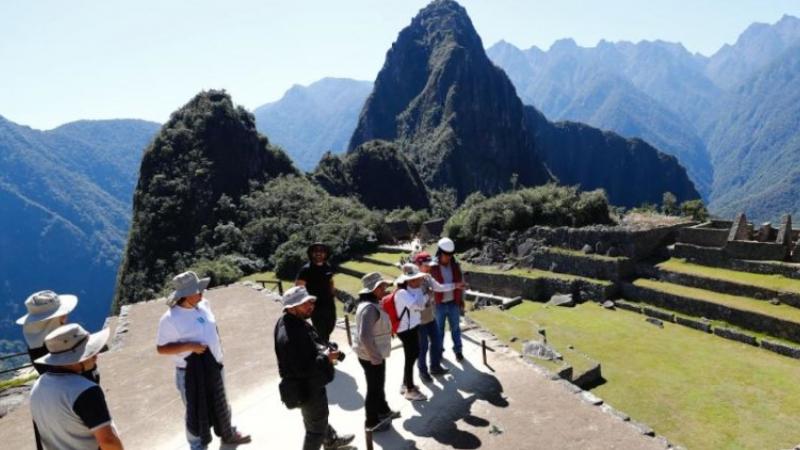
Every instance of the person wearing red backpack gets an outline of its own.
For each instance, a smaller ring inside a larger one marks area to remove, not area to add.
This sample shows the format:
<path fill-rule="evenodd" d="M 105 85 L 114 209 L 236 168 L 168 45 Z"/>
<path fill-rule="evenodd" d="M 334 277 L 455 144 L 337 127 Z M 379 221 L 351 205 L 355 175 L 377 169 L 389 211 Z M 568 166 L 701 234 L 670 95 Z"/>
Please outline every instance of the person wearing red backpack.
<path fill-rule="evenodd" d="M 363 287 L 359 292 L 359 302 L 356 312 L 356 327 L 353 339 L 353 348 L 364 371 L 367 385 L 365 404 L 366 419 L 365 428 L 375 431 L 385 431 L 389 426 L 389 419 L 399 418 L 400 414 L 390 409 L 386 401 L 385 390 L 386 359 L 391 354 L 392 324 L 388 314 L 378 302 L 384 297 L 387 287 L 391 285 L 391 281 L 386 280 L 379 272 L 373 272 L 366 275 L 361 279 Z"/>
<path fill-rule="evenodd" d="M 419 355 L 419 342 L 418 329 L 421 312 L 425 307 L 425 296 L 421 286 L 426 275 L 419 270 L 416 265 L 407 263 L 402 266 L 402 274 L 396 279 L 397 289 L 392 295 L 397 317 L 397 334 L 402 343 L 405 357 L 403 383 L 401 391 L 405 398 L 411 401 L 423 401 L 428 399 L 413 382 L 413 369 Z M 384 301 L 382 305 L 386 306 L 388 302 Z"/>
<path fill-rule="evenodd" d="M 460 316 L 464 313 L 463 290 L 463 284 L 461 284 L 462 288 L 453 290 L 449 292 L 434 292 L 436 304 L 436 319 L 439 329 L 439 338 L 443 341 L 446 322 L 449 322 L 451 334 L 454 346 L 453 348 L 457 361 L 463 361 L 462 345 L 460 325 Z M 431 269 L 431 276 L 441 284 L 455 283 L 456 284 L 463 283 L 463 277 L 460 267 L 454 258 L 455 244 L 450 238 L 443 238 L 438 241 L 436 254 L 437 262 Z M 438 347 L 443 350 L 443 344 Z"/>

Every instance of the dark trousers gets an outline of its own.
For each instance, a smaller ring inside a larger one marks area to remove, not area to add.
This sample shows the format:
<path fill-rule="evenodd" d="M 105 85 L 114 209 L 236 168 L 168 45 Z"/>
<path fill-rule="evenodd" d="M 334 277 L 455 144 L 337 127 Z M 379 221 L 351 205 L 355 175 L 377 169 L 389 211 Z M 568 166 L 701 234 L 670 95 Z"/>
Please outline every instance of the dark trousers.
<path fill-rule="evenodd" d="M 366 419 L 366 427 L 371 428 L 377 425 L 380 421 L 379 416 L 390 413 L 390 409 L 386 401 L 385 392 L 385 380 L 386 366 L 385 361 L 378 365 L 373 365 L 369 360 L 358 359 L 365 373 L 367 388 L 365 403 Z"/>
<path fill-rule="evenodd" d="M 308 400 L 301 406 L 301 411 L 306 432 L 304 441 L 303 450 L 319 450 L 323 444 L 333 441 L 336 437 L 336 431 L 329 425 L 328 420 L 329 414 L 327 394 L 324 387 L 313 392 L 310 392 Z"/>
<path fill-rule="evenodd" d="M 335 328 L 336 320 L 336 313 L 335 309 L 324 307 L 319 309 L 315 309 L 312 314 L 311 321 L 320 338 L 322 338 L 326 343 L 329 342 L 330 336 Z"/>
<path fill-rule="evenodd" d="M 413 369 L 419 355 L 419 342 L 418 327 L 417 327 L 398 333 L 398 335 L 402 343 L 405 357 L 403 383 L 407 388 L 411 388 L 414 386 L 413 379 Z"/>

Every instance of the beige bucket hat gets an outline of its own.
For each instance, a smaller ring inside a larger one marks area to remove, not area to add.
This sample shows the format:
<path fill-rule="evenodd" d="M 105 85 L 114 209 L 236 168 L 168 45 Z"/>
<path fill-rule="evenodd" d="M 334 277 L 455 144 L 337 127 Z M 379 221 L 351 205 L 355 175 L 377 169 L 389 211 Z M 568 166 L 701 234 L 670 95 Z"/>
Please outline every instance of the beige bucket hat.
<path fill-rule="evenodd" d="M 59 327 L 48 334 L 45 340 L 45 346 L 49 353 L 34 362 L 54 366 L 62 366 L 76 364 L 89 359 L 100 352 L 106 344 L 110 335 L 109 329 L 105 328 L 99 332 L 91 334 L 78 324 L 68 324 Z"/>
<path fill-rule="evenodd" d="M 304 286 L 296 286 L 287 290 L 284 294 L 281 300 L 284 311 L 290 308 L 301 305 L 308 302 L 316 302 L 316 297 L 309 294 L 307 290 Z"/>
<path fill-rule="evenodd" d="M 28 313 L 15 321 L 19 325 L 23 325 L 46 320 L 68 314 L 74 310 L 78 302 L 78 298 L 73 295 L 60 295 L 50 290 L 45 290 L 34 293 L 25 300 L 25 305 Z"/>
<path fill-rule="evenodd" d="M 174 290 L 167 299 L 167 305 L 171 307 L 175 305 L 181 298 L 200 293 L 207 288 L 211 278 L 199 278 L 195 272 L 187 271 L 175 276 L 172 281 Z"/>
<path fill-rule="evenodd" d="M 415 279 L 425 278 L 426 274 L 420 271 L 418 267 L 414 264 L 410 263 L 402 264 L 402 274 L 395 280 L 395 284 L 399 285 Z"/>
<path fill-rule="evenodd" d="M 381 284 L 391 285 L 393 283 L 391 281 L 384 278 L 383 275 L 378 272 L 374 272 L 364 275 L 361 279 L 363 288 L 359 292 L 359 294 L 367 294 L 372 292 Z"/>

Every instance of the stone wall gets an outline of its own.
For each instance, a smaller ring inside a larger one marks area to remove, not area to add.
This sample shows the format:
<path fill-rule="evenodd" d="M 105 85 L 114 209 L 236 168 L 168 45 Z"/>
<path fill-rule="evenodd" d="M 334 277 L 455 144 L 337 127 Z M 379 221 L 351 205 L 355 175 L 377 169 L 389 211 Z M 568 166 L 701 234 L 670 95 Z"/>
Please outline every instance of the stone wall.
<path fill-rule="evenodd" d="M 728 230 L 724 229 L 700 227 L 693 227 L 683 228 L 678 231 L 677 241 L 679 242 L 708 247 L 722 247 L 726 244 L 728 236 Z"/>
<path fill-rule="evenodd" d="M 792 306 L 800 308 L 800 294 L 788 292 L 782 292 L 746 284 L 742 284 L 694 275 L 658 270 L 656 267 L 655 272 L 658 279 L 676 284 L 719 292 L 726 294 L 749 297 L 760 300 L 767 301 L 773 299 L 777 299 L 781 302 Z"/>
<path fill-rule="evenodd" d="M 632 277 L 635 273 L 635 262 L 627 258 L 605 258 L 592 255 L 576 255 L 550 250 L 544 248 L 519 260 L 519 266 L 528 267 L 544 270 L 578 275 L 591 278 L 616 281 Z"/>
<path fill-rule="evenodd" d="M 800 264 L 794 264 L 774 261 L 760 261 L 733 259 L 728 256 L 723 249 L 697 246 L 689 244 L 676 243 L 672 251 L 673 257 L 686 259 L 693 262 L 711 266 L 755 273 L 768 274 L 775 274 L 782 275 L 787 277 L 800 279 Z"/>
<path fill-rule="evenodd" d="M 796 342 L 800 342 L 800 324 L 754 312 L 741 310 L 702 300 L 662 292 L 637 286 L 629 283 L 622 283 L 621 288 L 624 297 L 633 300 L 642 301 L 655 306 L 694 316 L 705 317 L 714 320 L 721 320 L 736 326 L 790 340 Z"/>
<path fill-rule="evenodd" d="M 653 255 L 657 250 L 675 242 L 679 230 L 688 225 L 682 224 L 668 227 L 637 231 L 621 227 L 593 226 L 578 228 L 560 227 L 554 228 L 537 226 L 531 228 L 524 233 L 525 237 L 543 241 L 545 245 L 580 250 L 587 244 L 594 248 L 599 241 L 606 248 L 614 246 L 618 251 L 619 255 L 638 260 Z"/>
<path fill-rule="evenodd" d="M 504 274 L 469 271 L 465 271 L 465 278 L 471 288 L 483 292 L 512 297 L 520 296 L 525 299 L 540 301 L 548 301 L 552 295 L 559 293 L 568 293 L 579 294 L 579 301 L 594 300 L 603 300 L 613 298 L 617 292 L 615 286 L 588 282 L 584 280 L 566 280 L 554 278 L 528 278 Z"/>
<path fill-rule="evenodd" d="M 728 241 L 724 247 L 725 253 L 728 257 L 737 259 L 766 261 L 785 261 L 789 255 L 789 249 L 784 245 L 771 242 L 739 241 Z"/>

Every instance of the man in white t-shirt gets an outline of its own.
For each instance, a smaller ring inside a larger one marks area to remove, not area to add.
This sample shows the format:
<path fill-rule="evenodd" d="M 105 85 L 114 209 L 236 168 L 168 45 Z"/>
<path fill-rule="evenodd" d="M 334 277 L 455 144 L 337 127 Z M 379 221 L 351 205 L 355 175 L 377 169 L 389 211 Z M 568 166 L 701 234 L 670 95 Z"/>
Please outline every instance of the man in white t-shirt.
<path fill-rule="evenodd" d="M 175 291 L 167 298 L 167 305 L 171 308 L 160 318 L 157 340 L 157 352 L 162 355 L 171 355 L 176 368 L 176 384 L 185 406 L 187 402 L 186 393 L 186 357 L 193 353 L 201 354 L 209 350 L 218 363 L 222 365 L 223 357 L 221 344 L 214 315 L 207 300 L 203 298 L 202 292 L 208 285 L 210 278 L 201 279 L 193 272 L 185 272 L 176 276 L 172 281 Z M 223 444 L 245 444 L 251 441 L 250 436 L 241 433 L 232 428 L 236 432 L 231 436 L 223 437 Z M 187 439 L 192 450 L 207 448 L 202 442 L 201 437 L 191 433 L 187 428 Z"/>

